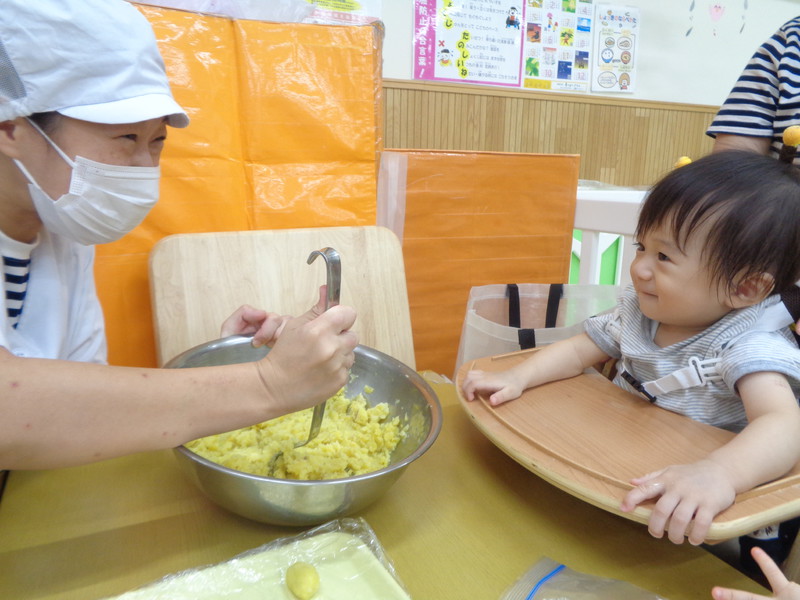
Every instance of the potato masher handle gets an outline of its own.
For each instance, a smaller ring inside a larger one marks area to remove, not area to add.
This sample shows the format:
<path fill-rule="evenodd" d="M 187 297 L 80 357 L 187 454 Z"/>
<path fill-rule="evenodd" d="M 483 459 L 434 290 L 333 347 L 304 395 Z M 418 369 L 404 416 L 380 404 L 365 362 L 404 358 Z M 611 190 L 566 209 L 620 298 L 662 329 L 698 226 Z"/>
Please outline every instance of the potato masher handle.
<path fill-rule="evenodd" d="M 327 247 L 320 250 L 316 250 L 310 253 L 306 263 L 310 264 L 315 260 L 317 256 L 322 256 L 326 263 L 327 281 L 327 290 L 325 304 L 326 311 L 330 308 L 339 304 L 341 285 L 341 272 L 340 255 L 335 249 Z M 326 405 L 326 401 L 324 401 L 314 407 L 312 415 L 312 419 L 309 436 L 302 446 L 315 438 L 319 432 L 323 418 Z"/>
<path fill-rule="evenodd" d="M 320 250 L 316 250 L 311 252 L 307 260 L 307 264 L 311 264 L 315 260 L 317 256 L 322 256 L 326 263 L 327 287 L 327 291 L 325 305 L 325 311 L 331 307 L 339 304 L 341 288 L 341 264 L 339 252 L 329 246 Z"/>

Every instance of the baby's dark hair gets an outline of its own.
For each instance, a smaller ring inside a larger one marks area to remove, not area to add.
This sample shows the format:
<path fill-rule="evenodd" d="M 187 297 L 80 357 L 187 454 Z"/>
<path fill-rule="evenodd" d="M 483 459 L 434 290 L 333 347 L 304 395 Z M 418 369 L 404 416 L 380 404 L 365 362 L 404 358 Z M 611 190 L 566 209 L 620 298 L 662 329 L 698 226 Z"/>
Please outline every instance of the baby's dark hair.
<path fill-rule="evenodd" d="M 658 226 L 664 226 L 672 232 L 679 248 L 683 250 L 689 237 L 706 223 L 711 224 L 702 257 L 709 269 L 713 281 L 725 284 L 732 290 L 745 277 L 767 272 L 774 277 L 774 293 L 786 292 L 800 277 L 800 169 L 776 159 L 744 151 L 726 151 L 709 155 L 669 173 L 653 187 L 642 206 L 635 235 L 639 238 Z"/>

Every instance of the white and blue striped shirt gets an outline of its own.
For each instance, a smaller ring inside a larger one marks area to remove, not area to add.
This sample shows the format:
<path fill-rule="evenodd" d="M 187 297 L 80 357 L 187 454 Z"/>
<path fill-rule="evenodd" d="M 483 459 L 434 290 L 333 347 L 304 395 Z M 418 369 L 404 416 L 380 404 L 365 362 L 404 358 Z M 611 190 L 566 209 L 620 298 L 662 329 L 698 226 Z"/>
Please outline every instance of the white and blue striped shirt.
<path fill-rule="evenodd" d="M 25 259 L 3 255 L 3 260 L 6 304 L 7 314 L 12 323 L 12 327 L 16 328 L 23 310 L 30 269 L 30 258 Z"/>
<path fill-rule="evenodd" d="M 750 60 L 706 133 L 713 138 L 718 134 L 727 134 L 753 137 L 772 138 L 771 151 L 777 158 L 782 142 L 782 133 L 788 126 L 800 124 L 800 16 L 786 23 L 758 49 Z"/>
<path fill-rule="evenodd" d="M 641 383 L 656 380 L 687 366 L 693 356 L 700 360 L 719 359 L 716 372 L 722 379 L 701 386 L 678 390 L 657 396 L 655 404 L 701 422 L 734 431 L 740 431 L 747 423 L 744 406 L 736 391 L 736 381 L 750 373 L 771 371 L 781 373 L 786 376 L 796 395 L 800 394 L 800 349 L 788 327 L 776 332 L 752 331 L 765 309 L 781 301 L 778 295 L 771 296 L 759 304 L 729 313 L 702 333 L 670 346 L 661 348 L 653 340 L 658 324 L 641 314 L 636 294 L 631 285 L 621 296 L 618 306 L 613 312 L 588 319 L 585 323 L 585 330 L 602 351 L 614 358 L 624 358 L 632 376 Z M 633 393 L 638 393 L 629 382 L 618 375 L 613 383 Z"/>
<path fill-rule="evenodd" d="M 24 303 L 27 291 L 31 262 L 31 254 L 38 243 L 38 239 L 32 244 L 25 243 L 11 239 L 0 231 L 0 256 L 2 256 L 5 305 L 7 317 L 13 328 L 16 328 L 22 316 L 24 308 Z"/>

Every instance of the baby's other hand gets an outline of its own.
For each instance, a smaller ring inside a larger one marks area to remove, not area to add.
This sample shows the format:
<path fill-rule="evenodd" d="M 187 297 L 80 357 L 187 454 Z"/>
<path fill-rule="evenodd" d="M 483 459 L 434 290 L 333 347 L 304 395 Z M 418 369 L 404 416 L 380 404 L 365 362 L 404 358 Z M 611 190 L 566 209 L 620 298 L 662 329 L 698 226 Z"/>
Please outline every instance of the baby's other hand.
<path fill-rule="evenodd" d="M 643 501 L 659 497 L 649 519 L 648 530 L 654 537 L 661 538 L 667 531 L 669 540 L 680 545 L 686 536 L 691 544 L 698 545 L 703 542 L 715 516 L 733 503 L 736 493 L 726 470 L 719 464 L 708 458 L 688 465 L 675 465 L 630 481 L 635 486 L 624 498 L 621 507 L 622 512 L 630 512 Z"/>
<path fill-rule="evenodd" d="M 493 372 L 487 372 L 480 370 L 469 370 L 466 375 L 462 384 L 462 390 L 466 399 L 471 402 L 480 394 L 490 394 L 488 399 L 490 404 L 495 406 L 519 397 L 525 389 L 511 371 Z"/>

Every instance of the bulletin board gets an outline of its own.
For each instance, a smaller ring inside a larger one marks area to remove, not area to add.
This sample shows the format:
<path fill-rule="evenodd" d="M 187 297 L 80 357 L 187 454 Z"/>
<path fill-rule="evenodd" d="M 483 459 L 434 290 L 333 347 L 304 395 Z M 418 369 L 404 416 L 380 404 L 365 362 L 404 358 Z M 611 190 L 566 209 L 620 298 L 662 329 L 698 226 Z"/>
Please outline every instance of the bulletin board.
<path fill-rule="evenodd" d="M 639 77 L 635 89 L 627 93 L 563 89 L 559 91 L 687 104 L 718 105 L 722 103 L 746 63 L 760 44 L 777 30 L 783 23 L 800 14 L 800 4 L 795 0 L 722 0 L 707 3 L 694 0 L 675 2 L 656 2 L 652 0 L 624 0 L 614 4 L 636 8 L 641 18 L 641 34 L 638 56 Z M 393 79 L 414 79 L 413 49 L 415 0 L 383 0 L 382 16 L 386 29 L 383 77 Z M 497 0 L 497 11 L 510 11 L 512 6 L 526 13 L 545 0 Z M 467 3 L 454 0 L 457 5 Z"/>

